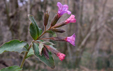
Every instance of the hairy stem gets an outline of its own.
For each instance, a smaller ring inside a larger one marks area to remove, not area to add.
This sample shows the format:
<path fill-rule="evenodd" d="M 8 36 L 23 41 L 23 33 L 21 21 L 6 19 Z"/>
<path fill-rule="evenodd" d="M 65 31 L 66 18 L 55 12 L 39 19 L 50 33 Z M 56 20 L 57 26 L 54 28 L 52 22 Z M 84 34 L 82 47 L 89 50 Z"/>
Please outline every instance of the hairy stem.
<path fill-rule="evenodd" d="M 23 67 L 26 57 L 32 45 L 30 45 L 28 49 L 28 52 L 26 52 L 22 61 L 20 67 L 21 69 Z"/>
<path fill-rule="evenodd" d="M 47 31 L 51 29 L 51 26 L 50 28 L 46 30 L 46 27 L 43 33 L 37 38 L 37 40 L 44 35 Z"/>

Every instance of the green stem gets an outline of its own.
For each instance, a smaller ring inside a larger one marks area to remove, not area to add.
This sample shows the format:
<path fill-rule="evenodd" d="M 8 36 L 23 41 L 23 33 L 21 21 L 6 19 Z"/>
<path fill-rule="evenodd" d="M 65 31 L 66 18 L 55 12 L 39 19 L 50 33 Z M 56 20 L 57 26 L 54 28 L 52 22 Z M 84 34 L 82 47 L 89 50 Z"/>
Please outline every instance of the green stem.
<path fill-rule="evenodd" d="M 23 67 L 26 57 L 32 45 L 30 45 L 28 49 L 28 52 L 26 52 L 22 61 L 20 67 L 21 69 Z"/>
<path fill-rule="evenodd" d="M 37 38 L 37 40 L 45 34 L 46 32 L 47 31 L 51 29 L 51 26 L 50 28 L 46 30 L 45 28 L 44 32 Z"/>

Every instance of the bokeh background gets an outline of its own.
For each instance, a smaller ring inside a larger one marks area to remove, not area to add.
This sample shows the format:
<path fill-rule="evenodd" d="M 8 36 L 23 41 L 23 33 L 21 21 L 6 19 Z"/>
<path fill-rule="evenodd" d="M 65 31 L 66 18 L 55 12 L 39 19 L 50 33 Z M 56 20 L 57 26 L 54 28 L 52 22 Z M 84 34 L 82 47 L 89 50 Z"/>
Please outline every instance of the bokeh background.
<path fill-rule="evenodd" d="M 38 25 L 43 29 L 44 29 L 43 24 L 43 16 L 44 12 L 48 11 L 50 15 L 49 22 L 48 26 L 49 26 L 55 14 L 57 14 L 58 9 L 57 4 L 57 2 L 61 2 L 62 4 L 66 4 L 69 6 L 69 10 L 76 16 L 77 23 L 67 24 L 66 26 L 62 27 L 60 27 L 66 31 L 66 32 L 61 34 L 57 33 L 56 32 L 57 36 L 63 37 L 70 36 L 74 33 L 76 34 L 76 45 L 75 47 L 68 43 L 64 42 L 58 42 L 56 41 L 52 43 L 54 43 L 56 48 L 63 53 L 67 55 L 64 61 L 60 61 L 54 54 L 53 56 L 55 60 L 55 65 L 56 65 L 55 69 L 51 69 L 47 66 L 41 62 L 37 60 L 34 56 L 28 58 L 25 62 L 23 71 L 112 71 L 113 69 L 113 0 L 0 0 L 0 46 L 4 43 L 9 41 L 13 39 L 16 39 L 26 41 L 29 43 L 33 40 L 30 36 L 29 30 L 29 26 L 30 22 L 28 18 L 28 14 L 30 14 L 34 16 L 36 20 Z M 21 62 L 23 57 L 24 53 L 21 54 L 13 52 L 7 52 L 0 55 L 0 69 L 1 69 L 8 66 L 16 65 L 20 65 Z M 58 22 L 61 22 L 66 20 L 70 15 L 64 14 L 60 19 Z M 48 37 L 52 35 L 46 34 L 46 35 L 42 37 Z"/>

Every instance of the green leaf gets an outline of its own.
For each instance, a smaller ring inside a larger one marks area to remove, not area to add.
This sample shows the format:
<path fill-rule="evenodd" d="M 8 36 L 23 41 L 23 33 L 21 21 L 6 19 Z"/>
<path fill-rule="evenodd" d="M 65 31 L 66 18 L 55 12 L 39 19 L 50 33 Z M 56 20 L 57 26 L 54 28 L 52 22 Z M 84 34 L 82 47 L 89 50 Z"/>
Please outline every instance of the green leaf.
<path fill-rule="evenodd" d="M 29 18 L 32 23 L 30 25 L 30 33 L 33 39 L 35 40 L 39 37 L 42 32 L 42 31 L 38 26 L 33 16 L 30 15 Z"/>
<path fill-rule="evenodd" d="M 42 33 L 42 30 L 43 29 L 39 28 L 39 37 Z"/>
<path fill-rule="evenodd" d="M 29 15 L 29 18 L 32 23 L 36 26 L 38 27 L 38 26 L 33 16 L 31 15 Z"/>
<path fill-rule="evenodd" d="M 54 37 L 58 36 L 56 34 L 56 33 L 51 30 L 49 30 L 45 32 L 49 33 Z"/>
<path fill-rule="evenodd" d="M 55 67 L 53 58 L 51 52 L 47 53 L 49 54 L 49 59 L 48 59 L 42 54 L 41 56 L 39 53 L 39 44 L 35 43 L 33 43 L 33 47 L 35 55 L 43 62 L 50 67 L 53 68 Z"/>
<path fill-rule="evenodd" d="M 35 40 L 39 37 L 38 36 L 39 31 L 37 31 L 36 27 L 32 22 L 30 25 L 30 33 L 33 39 Z"/>
<path fill-rule="evenodd" d="M 39 45 L 39 54 L 42 55 L 42 50 L 44 46 L 42 42 L 40 42 Z"/>
<path fill-rule="evenodd" d="M 21 71 L 22 69 L 18 66 L 10 66 L 12 67 L 7 67 L 0 70 L 1 71 Z"/>
<path fill-rule="evenodd" d="M 11 41 L 10 41 L 4 44 L 0 47 L 0 54 L 3 54 L 1 53 L 9 51 L 14 52 L 12 51 L 16 52 L 19 52 L 20 53 L 28 50 L 26 49 L 25 45 L 26 47 L 27 43 L 22 41 L 17 40 L 13 40 Z"/>
<path fill-rule="evenodd" d="M 26 57 L 27 58 L 33 55 L 34 55 L 34 51 L 33 48 L 30 48 L 30 49 Z"/>

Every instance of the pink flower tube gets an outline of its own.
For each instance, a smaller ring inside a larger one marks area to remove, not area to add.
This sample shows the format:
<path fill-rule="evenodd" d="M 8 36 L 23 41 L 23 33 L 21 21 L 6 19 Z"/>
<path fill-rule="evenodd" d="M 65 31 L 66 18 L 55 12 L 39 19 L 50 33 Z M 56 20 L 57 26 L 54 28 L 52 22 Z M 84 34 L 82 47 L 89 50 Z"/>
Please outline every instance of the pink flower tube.
<path fill-rule="evenodd" d="M 75 23 L 76 21 L 75 17 L 76 16 L 72 15 L 65 21 L 66 24 L 71 23 Z"/>
<path fill-rule="evenodd" d="M 68 9 L 68 5 L 63 5 L 59 2 L 57 3 L 58 9 L 58 13 L 61 17 L 64 13 L 71 14 L 71 13 Z"/>
<path fill-rule="evenodd" d="M 60 52 L 56 54 L 59 58 L 62 62 L 64 60 L 66 55 L 62 53 L 60 53 Z"/>
<path fill-rule="evenodd" d="M 66 39 L 64 40 L 70 43 L 74 46 L 75 46 L 75 37 L 76 37 L 74 33 L 72 36 L 64 38 Z"/>

